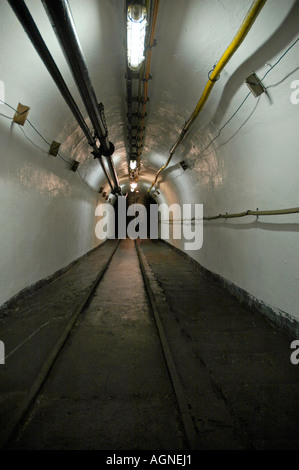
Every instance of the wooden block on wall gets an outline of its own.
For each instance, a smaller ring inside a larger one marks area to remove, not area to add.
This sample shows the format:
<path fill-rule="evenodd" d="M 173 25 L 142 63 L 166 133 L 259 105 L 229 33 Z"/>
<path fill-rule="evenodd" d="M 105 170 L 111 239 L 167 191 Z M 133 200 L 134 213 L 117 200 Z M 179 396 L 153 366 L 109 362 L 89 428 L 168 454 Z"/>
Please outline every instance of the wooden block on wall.
<path fill-rule="evenodd" d="M 72 166 L 71 169 L 70 167 L 71 171 L 76 172 L 80 162 L 76 161 L 74 161 Z"/>
<path fill-rule="evenodd" d="M 59 148 L 61 144 L 55 141 L 52 141 L 49 151 L 49 155 L 56 156 L 57 156 L 59 149 Z"/>
<path fill-rule="evenodd" d="M 25 123 L 29 113 L 30 107 L 23 105 L 20 103 L 19 102 L 17 109 L 13 118 L 13 122 L 18 124 L 22 126 L 24 126 Z"/>

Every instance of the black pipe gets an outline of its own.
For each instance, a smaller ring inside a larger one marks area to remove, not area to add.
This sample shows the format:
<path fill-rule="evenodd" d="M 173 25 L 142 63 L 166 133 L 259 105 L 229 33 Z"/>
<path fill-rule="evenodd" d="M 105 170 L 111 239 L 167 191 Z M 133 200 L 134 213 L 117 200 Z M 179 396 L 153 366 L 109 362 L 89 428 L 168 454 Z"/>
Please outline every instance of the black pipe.
<path fill-rule="evenodd" d="M 95 156 L 99 161 L 100 164 L 105 175 L 109 185 L 112 191 L 114 191 L 114 188 L 109 177 L 102 158 L 102 155 L 96 153 Z"/>
<path fill-rule="evenodd" d="M 82 99 L 95 131 L 101 143 L 100 153 L 107 157 L 112 179 L 117 191 L 119 188 L 119 183 L 111 158 L 114 151 L 114 146 L 108 139 L 108 134 L 102 119 L 97 100 L 88 71 L 77 33 L 69 5 L 67 0 L 41 0 L 47 13 L 55 33 L 59 41 L 76 83 Z"/>
<path fill-rule="evenodd" d="M 110 170 L 110 174 L 112 175 L 113 182 L 114 180 L 115 188 L 116 192 L 121 193 L 121 189 L 120 188 L 118 179 L 115 167 L 112 158 L 108 157 L 108 165 Z"/>
<path fill-rule="evenodd" d="M 94 154 L 94 158 L 96 158 L 98 159 L 104 173 L 111 189 L 114 193 L 115 188 L 114 188 L 112 183 L 107 172 L 106 168 L 105 168 L 102 156 L 98 151 L 97 149 L 96 151 L 92 152 Z"/>
<path fill-rule="evenodd" d="M 7 0 L 22 25 L 26 33 L 30 40 L 57 86 L 61 94 L 66 102 L 88 141 L 89 145 L 93 148 L 93 152 L 98 158 L 106 178 L 112 190 L 113 190 L 113 186 L 111 182 L 106 169 L 103 164 L 102 157 L 99 153 L 96 143 L 81 113 L 68 88 L 58 68 L 41 35 L 26 5 L 23 0 Z"/>

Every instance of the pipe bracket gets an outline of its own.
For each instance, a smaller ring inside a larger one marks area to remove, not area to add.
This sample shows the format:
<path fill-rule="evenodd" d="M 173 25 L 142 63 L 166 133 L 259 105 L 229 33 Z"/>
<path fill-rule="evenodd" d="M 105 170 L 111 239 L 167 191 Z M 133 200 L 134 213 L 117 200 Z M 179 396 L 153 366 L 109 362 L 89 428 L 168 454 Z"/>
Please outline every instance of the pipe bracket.
<path fill-rule="evenodd" d="M 216 82 L 220 79 L 220 75 L 215 79 L 211 79 L 210 76 L 211 74 L 214 70 L 214 68 L 210 70 L 208 74 L 208 79 L 212 82 Z"/>
<path fill-rule="evenodd" d="M 113 144 L 109 141 L 109 149 L 105 149 L 102 144 L 99 149 L 100 156 L 101 155 L 108 157 L 112 156 L 115 150 L 115 148 Z"/>

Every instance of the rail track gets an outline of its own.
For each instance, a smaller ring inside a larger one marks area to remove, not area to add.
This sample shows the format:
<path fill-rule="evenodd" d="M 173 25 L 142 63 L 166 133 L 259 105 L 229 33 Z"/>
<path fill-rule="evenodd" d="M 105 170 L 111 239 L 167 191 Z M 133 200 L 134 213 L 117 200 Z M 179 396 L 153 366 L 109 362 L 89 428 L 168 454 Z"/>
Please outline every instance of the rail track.
<path fill-rule="evenodd" d="M 298 369 L 290 362 L 290 335 L 259 313 L 243 305 L 216 281 L 205 275 L 190 259 L 161 241 L 109 241 L 41 291 L 39 299 L 32 296 L 12 309 L 4 321 L 0 316 L 0 338 L 7 346 L 7 364 L 0 366 L 0 449 L 52 449 L 150 450 L 293 449 L 298 448 Z"/>
<path fill-rule="evenodd" d="M 100 310 L 106 292 L 101 288 L 104 281 L 114 260 L 118 255 L 122 243 L 128 243 L 123 241 L 118 241 L 115 247 L 96 277 L 89 290 L 72 315 L 55 344 L 25 397 L 20 405 L 15 411 L 9 427 L 6 432 L 6 438 L 3 444 L 2 449 L 14 449 L 31 447 L 35 448 L 35 443 L 30 441 L 30 437 L 22 443 L 22 435 L 35 414 L 45 393 L 51 398 L 51 392 L 44 392 L 49 381 L 55 376 L 57 364 L 64 360 L 64 351 L 69 348 L 74 335 L 81 327 L 83 318 L 87 316 L 93 297 L 97 296 L 97 292 L 101 292 Z M 146 294 L 146 298 L 140 301 L 147 303 L 152 318 L 156 327 L 157 335 L 162 353 L 160 357 L 162 363 L 161 367 L 167 370 L 166 374 L 170 382 L 169 389 L 173 390 L 174 401 L 172 402 L 173 412 L 177 420 L 175 425 L 181 430 L 176 432 L 181 434 L 179 448 L 189 450 L 197 448 L 197 434 L 179 376 L 169 347 L 160 316 L 160 310 L 169 308 L 156 282 L 138 240 L 134 245 L 137 252 L 138 266 L 142 274 Z M 120 287 L 122 281 L 121 272 L 119 279 L 115 279 L 115 273 L 111 273 L 115 283 L 114 292 L 115 298 L 122 302 L 122 293 Z M 106 366 L 102 362 L 102 369 L 106 368 L 105 375 L 110 376 L 116 370 L 109 370 L 110 359 L 108 357 Z M 43 417 L 35 427 L 55 426 L 55 423 L 43 422 Z M 157 407 L 163 409 L 163 400 Z M 96 394 L 96 390 L 90 391 L 91 395 Z M 128 271 L 130 271 L 130 261 L 128 260 Z M 138 337 L 131 340 L 138 342 Z M 138 382 L 138 375 L 133 379 Z M 96 381 L 91 386 L 97 387 Z M 92 363 L 93 359 L 91 355 L 89 359 Z M 87 425 L 83 421 L 82 428 Z M 73 425 L 70 420 L 69 426 Z M 76 444 L 67 443 L 71 446 Z M 128 309 L 132 308 L 127 304 Z M 118 367 L 122 367 L 118 362 Z M 80 389 L 81 384 L 77 384 Z M 130 257 L 134 256 L 131 252 Z M 53 428 L 52 433 L 56 431 Z"/>

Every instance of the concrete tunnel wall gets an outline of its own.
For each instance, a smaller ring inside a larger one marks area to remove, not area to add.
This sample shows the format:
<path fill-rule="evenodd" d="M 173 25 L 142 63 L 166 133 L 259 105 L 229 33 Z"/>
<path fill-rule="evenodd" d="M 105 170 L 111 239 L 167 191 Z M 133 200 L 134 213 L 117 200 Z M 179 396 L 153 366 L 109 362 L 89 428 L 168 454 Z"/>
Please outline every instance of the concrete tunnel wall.
<path fill-rule="evenodd" d="M 0 280 L 0 306 L 23 289 L 63 268 L 99 244 L 100 242 L 95 235 L 95 209 L 103 199 L 97 191 L 103 180 L 103 175 L 98 162 L 94 161 L 87 148 L 84 137 L 48 72 L 30 42 L 7 2 L 1 2 L 0 9 L 1 33 L 1 79 L 5 88 L 5 102 L 16 108 L 19 102 L 30 107 L 29 118 L 46 140 L 62 142 L 60 153 L 66 160 L 71 162 L 78 158 L 82 165 L 80 171 L 84 179 L 87 170 L 84 160 L 88 158 L 90 167 L 96 169 L 88 186 L 77 173 L 70 171 L 70 166 L 58 157 L 48 156 L 49 147 L 26 122 L 24 129 L 5 118 L 14 116 L 14 111 L 3 104 L 0 105 L 1 173 L 0 257 L 1 261 Z M 28 6 L 44 37 L 75 99 L 79 101 L 79 96 L 41 3 L 37 1 L 30 1 Z M 82 24 L 88 40 L 87 18 L 90 27 L 99 35 L 99 30 L 95 27 L 96 17 L 95 2 L 88 11 L 89 17 L 80 12 L 85 19 Z"/>
<path fill-rule="evenodd" d="M 258 208 L 262 210 L 298 207 L 298 179 L 299 175 L 297 130 L 299 121 L 299 105 L 291 102 L 292 84 L 299 76 L 298 43 L 265 78 L 264 85 L 269 90 L 259 98 L 249 97 L 236 116 L 222 132 L 220 137 L 204 151 L 203 150 L 236 110 L 248 93 L 248 89 L 244 81 L 254 70 L 261 79 L 298 37 L 299 2 L 271 2 L 267 3 L 246 39 L 221 75 L 222 87 L 213 90 L 210 100 L 175 155 L 171 163 L 161 176 L 156 187 L 167 199 L 170 183 L 174 186 L 180 203 L 203 203 L 204 216 L 212 216 L 222 213 L 235 213 Z M 298 214 L 280 216 L 248 217 L 241 219 L 220 220 L 204 222 L 203 245 L 199 251 L 188 251 L 189 255 L 207 269 L 221 276 L 230 283 L 245 290 L 251 298 L 266 306 L 279 315 L 298 319 L 299 282 L 298 224 L 299 218 Z M 195 35 L 202 39 L 202 30 L 207 34 L 202 42 L 210 46 L 200 52 L 209 55 L 214 47 L 217 52 L 211 56 L 219 57 L 224 47 L 219 43 L 215 44 L 218 35 L 214 30 L 206 32 L 203 13 L 214 9 L 212 18 L 220 18 L 216 11 L 220 4 L 209 7 L 207 1 L 204 7 L 187 11 L 188 18 L 183 18 L 189 26 L 180 32 L 181 38 L 175 54 L 178 58 L 188 48 L 188 36 Z M 188 61 L 185 68 L 185 85 L 182 78 L 176 88 L 185 92 L 177 97 L 176 102 L 186 100 L 191 115 L 194 105 L 188 99 L 198 77 L 198 51 L 193 43 L 193 49 L 183 57 Z M 166 108 L 170 107 L 170 96 L 161 93 L 153 96 Z M 167 73 L 161 62 L 153 64 L 153 74 L 157 74 L 160 69 Z M 184 240 L 171 240 L 172 245 L 184 250 Z M 224 20 L 221 32 L 224 38 L 230 29 Z M 183 159 L 190 167 L 185 172 L 178 164 Z M 165 162 L 165 157 L 155 154 L 160 166 Z M 207 80 L 204 75 L 200 90 Z M 174 130 L 169 122 L 169 133 Z"/>
<path fill-rule="evenodd" d="M 79 170 L 85 182 L 61 158 L 48 156 L 48 146 L 27 123 L 23 129 L 0 115 L 1 200 L 0 257 L 1 305 L 22 289 L 64 267 L 100 243 L 95 234 L 95 207 L 104 201 L 98 191 L 101 186 L 108 191 L 100 166 L 92 157 L 82 134 L 44 66 L 8 5 L 3 1 L 0 6 L 1 18 L 1 80 L 5 86 L 5 101 L 16 108 L 18 102 L 31 107 L 29 118 L 47 140 L 61 142 L 61 154 L 69 161 L 76 160 L 80 162 Z M 158 203 L 203 203 L 205 216 L 251 209 L 277 209 L 298 206 L 298 105 L 291 103 L 291 83 L 298 78 L 298 45 L 294 46 L 263 82 L 269 92 L 257 99 L 251 96 L 215 142 L 202 152 L 221 127 L 236 110 L 249 90 L 243 80 L 254 71 L 261 78 L 298 36 L 298 1 L 268 0 L 249 34 L 222 74 L 205 108 L 155 187 L 161 193 L 156 199 Z M 193 110 L 207 80 L 207 73 L 219 58 L 239 27 L 252 1 L 233 2 L 189 1 L 184 3 L 165 0 L 160 3 L 156 35 L 159 44 L 153 52 L 151 69 L 153 79 L 149 87 L 150 98 L 139 182 L 139 191 L 147 191 L 157 169 L 166 162 L 169 149 L 176 139 L 184 122 Z M 203 248 L 187 253 L 206 268 L 238 286 L 279 313 L 298 319 L 298 260 L 298 215 L 205 222 Z M 124 77 L 126 56 L 122 43 L 125 32 L 124 7 L 119 1 L 99 2 L 92 0 L 84 3 L 74 0 L 70 3 L 87 63 L 98 98 L 105 106 L 110 138 L 116 148 L 114 159 L 123 188 L 128 184 L 126 152 L 126 94 Z M 30 0 L 27 4 L 72 93 L 85 117 L 78 93 L 40 1 Z M 2 103 L 0 113 L 11 118 L 14 112 Z M 184 240 L 171 240 L 172 244 L 182 249 Z M 189 168 L 185 172 L 179 164 L 183 159 Z"/>

